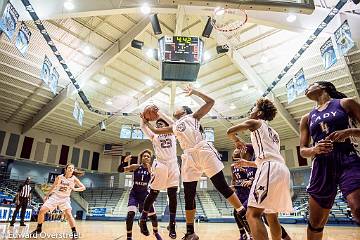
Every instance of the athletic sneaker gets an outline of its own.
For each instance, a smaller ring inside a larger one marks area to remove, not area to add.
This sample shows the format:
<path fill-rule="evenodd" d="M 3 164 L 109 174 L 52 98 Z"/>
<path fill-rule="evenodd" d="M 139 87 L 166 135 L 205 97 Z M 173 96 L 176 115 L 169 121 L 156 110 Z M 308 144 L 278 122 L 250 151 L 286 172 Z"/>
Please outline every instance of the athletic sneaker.
<path fill-rule="evenodd" d="M 248 237 L 246 233 L 242 233 L 244 234 L 241 234 L 239 240 L 248 240 Z"/>
<path fill-rule="evenodd" d="M 79 238 L 79 236 L 77 232 L 72 232 L 72 240 L 75 240 Z"/>
<path fill-rule="evenodd" d="M 34 231 L 30 233 L 30 237 L 35 238 L 39 237 L 37 236 L 40 235 L 42 231 L 39 229 L 38 229 L 34 230 Z"/>
<path fill-rule="evenodd" d="M 169 232 L 169 237 L 173 239 L 176 239 L 177 235 L 176 233 L 175 226 L 176 226 L 175 223 L 169 223 L 168 227 L 167 225 L 167 229 Z"/>
<path fill-rule="evenodd" d="M 24 223 L 20 223 L 20 226 L 28 226 Z"/>
<path fill-rule="evenodd" d="M 157 232 L 158 233 L 154 233 L 155 236 L 157 240 L 162 240 L 162 239 L 161 235 Z"/>
<path fill-rule="evenodd" d="M 10 222 L 10 227 L 13 227 L 14 225 L 14 223 L 12 222 Z"/>
<path fill-rule="evenodd" d="M 190 234 L 186 233 L 184 237 L 183 236 L 182 240 L 199 240 L 199 237 L 194 233 Z"/>
<path fill-rule="evenodd" d="M 149 229 L 148 231 L 146 220 L 142 220 L 140 219 L 138 223 L 139 223 L 139 226 L 142 234 L 146 236 L 149 236 L 150 234 Z"/>

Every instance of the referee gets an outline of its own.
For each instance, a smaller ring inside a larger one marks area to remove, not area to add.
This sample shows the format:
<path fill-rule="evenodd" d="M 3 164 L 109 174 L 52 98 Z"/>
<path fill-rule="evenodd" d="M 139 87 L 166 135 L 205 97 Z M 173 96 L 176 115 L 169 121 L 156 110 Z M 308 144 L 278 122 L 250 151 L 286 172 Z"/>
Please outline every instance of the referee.
<path fill-rule="evenodd" d="M 16 194 L 15 198 L 16 208 L 13 214 L 12 219 L 10 223 L 10 226 L 14 226 L 15 220 L 20 208 L 21 208 L 20 219 L 20 226 L 26 226 L 24 222 L 25 215 L 27 206 L 30 201 L 31 203 L 31 191 L 32 189 L 30 185 L 30 177 L 28 177 L 25 181 L 19 188 L 18 192 Z"/>

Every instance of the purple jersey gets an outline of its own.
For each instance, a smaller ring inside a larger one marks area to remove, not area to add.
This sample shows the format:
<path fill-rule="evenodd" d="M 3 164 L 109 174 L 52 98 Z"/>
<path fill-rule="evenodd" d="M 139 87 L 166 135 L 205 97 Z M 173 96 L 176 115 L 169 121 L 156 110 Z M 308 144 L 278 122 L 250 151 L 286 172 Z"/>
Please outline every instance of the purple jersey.
<path fill-rule="evenodd" d="M 235 187 L 240 187 L 241 183 L 248 180 L 253 180 L 255 175 L 256 169 L 257 168 L 246 167 L 244 171 L 238 168 L 231 167 L 233 180 L 233 183 Z"/>
<path fill-rule="evenodd" d="M 142 165 L 139 168 L 134 171 L 133 176 L 134 176 L 133 179 L 134 183 L 132 189 L 132 190 L 139 191 L 147 191 L 149 182 L 150 182 L 151 176 L 149 170 Z"/>
<path fill-rule="evenodd" d="M 340 103 L 340 99 L 332 99 L 325 110 L 319 111 L 316 109 L 312 110 L 309 115 L 309 120 L 308 125 L 309 123 L 310 133 L 314 144 L 324 139 L 332 133 L 336 131 L 346 129 L 350 127 L 350 119 L 348 114 L 343 108 Z M 350 143 L 350 139 L 347 139 L 345 142 Z"/>

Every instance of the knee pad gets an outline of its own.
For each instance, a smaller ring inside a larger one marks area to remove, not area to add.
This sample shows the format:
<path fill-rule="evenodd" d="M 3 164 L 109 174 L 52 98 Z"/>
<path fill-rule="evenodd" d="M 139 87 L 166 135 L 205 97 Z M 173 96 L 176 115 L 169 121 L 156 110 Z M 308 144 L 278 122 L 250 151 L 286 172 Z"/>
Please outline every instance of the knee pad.
<path fill-rule="evenodd" d="M 151 189 L 149 194 L 147 196 L 144 202 L 143 210 L 147 212 L 149 212 L 151 207 L 155 201 L 160 191 Z"/>
<path fill-rule="evenodd" d="M 311 232 L 320 233 L 323 231 L 324 227 L 316 228 L 314 228 L 311 224 L 309 220 L 308 225 L 308 227 Z"/>
<path fill-rule="evenodd" d="M 168 188 L 167 191 L 168 196 L 169 200 L 169 209 L 170 213 L 176 213 L 177 203 L 177 187 L 175 188 Z"/>
<path fill-rule="evenodd" d="M 233 195 L 234 192 L 233 191 L 228 185 L 225 179 L 224 175 L 222 171 L 220 171 L 220 172 L 216 174 L 212 177 L 210 179 L 215 187 L 226 199 Z"/>
<path fill-rule="evenodd" d="M 130 210 L 127 214 L 126 221 L 126 225 L 127 231 L 131 231 L 132 229 L 132 227 L 135 215 L 135 212 L 131 211 Z"/>
<path fill-rule="evenodd" d="M 195 198 L 196 192 L 196 188 L 197 182 L 183 182 L 184 186 L 185 204 L 185 210 L 192 210 L 196 209 Z"/>

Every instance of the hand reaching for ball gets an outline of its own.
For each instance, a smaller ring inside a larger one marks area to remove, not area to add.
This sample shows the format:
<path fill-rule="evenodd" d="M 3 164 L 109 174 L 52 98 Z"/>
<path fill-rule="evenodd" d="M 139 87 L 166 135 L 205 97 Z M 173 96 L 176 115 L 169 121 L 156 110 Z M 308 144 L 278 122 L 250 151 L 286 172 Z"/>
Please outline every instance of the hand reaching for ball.
<path fill-rule="evenodd" d="M 185 95 L 187 96 L 191 96 L 194 92 L 195 91 L 192 87 L 191 85 L 188 85 L 184 88 L 183 93 L 187 94 Z"/>

